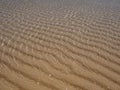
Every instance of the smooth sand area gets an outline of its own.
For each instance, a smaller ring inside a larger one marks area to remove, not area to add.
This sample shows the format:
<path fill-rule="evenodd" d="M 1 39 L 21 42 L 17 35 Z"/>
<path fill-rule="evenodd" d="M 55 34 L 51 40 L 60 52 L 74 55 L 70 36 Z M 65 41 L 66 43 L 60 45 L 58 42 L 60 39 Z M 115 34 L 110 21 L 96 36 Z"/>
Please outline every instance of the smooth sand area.
<path fill-rule="evenodd" d="M 0 0 L 0 90 L 120 90 L 120 0 Z"/>

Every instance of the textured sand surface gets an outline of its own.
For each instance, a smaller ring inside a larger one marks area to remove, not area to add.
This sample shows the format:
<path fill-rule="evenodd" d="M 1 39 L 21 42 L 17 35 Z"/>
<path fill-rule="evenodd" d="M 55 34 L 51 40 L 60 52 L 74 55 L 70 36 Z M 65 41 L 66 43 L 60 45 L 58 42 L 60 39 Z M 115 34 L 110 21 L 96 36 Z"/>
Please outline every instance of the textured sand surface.
<path fill-rule="evenodd" d="M 0 0 L 0 90 L 120 90 L 120 0 Z"/>

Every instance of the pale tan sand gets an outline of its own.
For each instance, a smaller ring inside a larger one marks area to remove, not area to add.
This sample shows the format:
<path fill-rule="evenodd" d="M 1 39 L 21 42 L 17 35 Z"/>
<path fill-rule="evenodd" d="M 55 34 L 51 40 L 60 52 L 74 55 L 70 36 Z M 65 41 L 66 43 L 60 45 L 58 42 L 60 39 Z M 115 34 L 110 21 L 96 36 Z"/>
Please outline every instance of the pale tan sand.
<path fill-rule="evenodd" d="M 0 0 L 0 90 L 120 90 L 120 0 Z"/>

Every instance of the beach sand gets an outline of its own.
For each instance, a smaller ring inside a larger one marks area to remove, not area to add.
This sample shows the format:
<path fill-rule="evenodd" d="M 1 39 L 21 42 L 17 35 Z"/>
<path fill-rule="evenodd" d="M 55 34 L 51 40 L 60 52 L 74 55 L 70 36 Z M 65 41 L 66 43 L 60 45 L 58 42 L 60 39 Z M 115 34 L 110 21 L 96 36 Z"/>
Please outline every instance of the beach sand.
<path fill-rule="evenodd" d="M 0 0 L 0 90 L 120 90 L 120 0 Z"/>

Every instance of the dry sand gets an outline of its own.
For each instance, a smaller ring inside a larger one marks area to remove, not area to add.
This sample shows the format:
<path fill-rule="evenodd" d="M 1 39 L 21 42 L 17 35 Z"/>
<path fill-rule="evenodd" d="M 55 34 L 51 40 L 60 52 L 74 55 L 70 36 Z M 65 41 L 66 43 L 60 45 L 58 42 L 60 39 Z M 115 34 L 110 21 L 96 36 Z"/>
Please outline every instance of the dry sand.
<path fill-rule="evenodd" d="M 0 0 L 0 90 L 120 90 L 120 0 Z"/>

